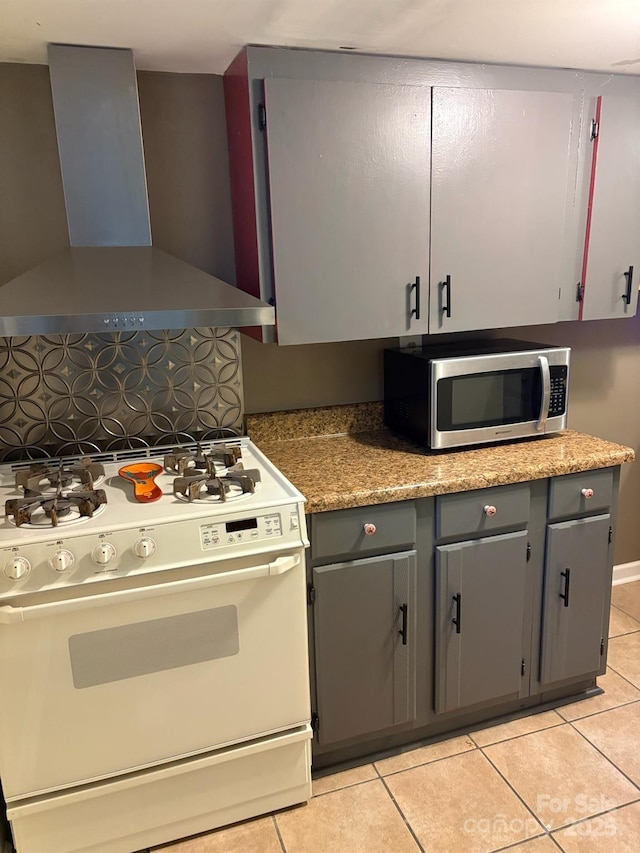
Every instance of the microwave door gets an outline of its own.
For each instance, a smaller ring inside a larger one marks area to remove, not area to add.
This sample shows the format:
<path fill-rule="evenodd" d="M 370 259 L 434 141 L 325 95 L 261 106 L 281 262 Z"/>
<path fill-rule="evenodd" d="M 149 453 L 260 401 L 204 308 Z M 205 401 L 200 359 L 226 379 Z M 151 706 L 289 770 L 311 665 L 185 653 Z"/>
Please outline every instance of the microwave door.
<path fill-rule="evenodd" d="M 492 442 L 545 432 L 548 421 L 551 391 L 549 362 L 546 356 L 535 355 L 524 364 L 521 356 L 517 365 L 512 356 L 501 360 L 499 356 L 469 359 L 465 365 L 441 364 L 442 371 L 434 361 L 431 421 L 431 446 L 436 449 L 471 444 Z"/>

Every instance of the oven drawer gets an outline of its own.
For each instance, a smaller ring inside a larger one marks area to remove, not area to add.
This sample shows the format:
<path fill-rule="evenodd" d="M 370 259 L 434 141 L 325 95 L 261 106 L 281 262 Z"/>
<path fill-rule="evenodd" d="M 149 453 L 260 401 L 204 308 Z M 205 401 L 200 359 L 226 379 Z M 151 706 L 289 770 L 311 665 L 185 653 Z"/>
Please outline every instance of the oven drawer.
<path fill-rule="evenodd" d="M 549 519 L 553 520 L 565 517 L 587 514 L 597 514 L 608 511 L 613 497 L 613 468 L 586 471 L 553 478 L 551 482 L 549 504 Z"/>
<path fill-rule="evenodd" d="M 412 547 L 416 540 L 416 513 L 414 501 L 401 501 L 392 503 L 375 505 L 315 514 L 311 518 L 311 553 L 314 560 L 334 559 L 338 557 L 354 558 L 371 553 L 379 554 Z"/>
<path fill-rule="evenodd" d="M 191 759 L 24 804 L 9 804 L 8 811 L 17 848 L 32 853 L 116 853 L 144 849 L 308 800 L 311 795 L 310 762 L 311 728 L 307 725 L 295 731 L 233 749 Z"/>
<path fill-rule="evenodd" d="M 460 539 L 470 535 L 486 535 L 509 528 L 515 529 L 525 527 L 529 520 L 530 491 L 528 483 L 522 483 L 441 496 L 436 498 L 436 536 L 438 540 L 453 538 Z"/>

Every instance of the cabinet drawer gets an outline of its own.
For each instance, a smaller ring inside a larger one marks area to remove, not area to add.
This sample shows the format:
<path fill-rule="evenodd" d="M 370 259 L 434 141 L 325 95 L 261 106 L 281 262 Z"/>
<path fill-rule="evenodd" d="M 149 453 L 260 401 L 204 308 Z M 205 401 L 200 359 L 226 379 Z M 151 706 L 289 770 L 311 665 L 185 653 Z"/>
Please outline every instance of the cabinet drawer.
<path fill-rule="evenodd" d="M 416 537 L 416 514 L 414 502 L 410 501 L 401 502 L 348 509 L 316 514 L 311 517 L 311 553 L 313 559 L 342 556 L 350 556 L 394 550 L 414 545 Z M 366 533 L 372 529 L 368 525 L 373 525 L 374 532 Z"/>
<path fill-rule="evenodd" d="M 436 536 L 438 540 L 451 537 L 460 538 L 472 534 L 486 534 L 502 529 L 526 525 L 529 518 L 530 491 L 528 483 L 522 483 L 442 496 L 437 498 L 436 507 Z"/>
<path fill-rule="evenodd" d="M 552 479 L 550 488 L 549 511 L 549 518 L 553 519 L 589 513 L 594 514 L 607 510 L 611 504 L 613 493 L 613 469 L 607 468 L 587 471 L 558 477 Z"/>

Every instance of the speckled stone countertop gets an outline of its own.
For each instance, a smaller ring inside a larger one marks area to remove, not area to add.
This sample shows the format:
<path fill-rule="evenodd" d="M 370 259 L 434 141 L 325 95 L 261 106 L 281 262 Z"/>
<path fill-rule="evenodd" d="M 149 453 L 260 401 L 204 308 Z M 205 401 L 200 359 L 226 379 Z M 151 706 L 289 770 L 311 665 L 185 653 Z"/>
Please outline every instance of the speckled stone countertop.
<path fill-rule="evenodd" d="M 372 403 L 247 416 L 247 432 L 271 460 L 307 499 L 306 511 L 312 513 L 430 496 L 519 482 L 623 464 L 634 460 L 635 454 L 631 448 L 570 430 L 552 436 L 471 449 L 433 453 L 386 430 L 383 425 L 381 404 Z"/>

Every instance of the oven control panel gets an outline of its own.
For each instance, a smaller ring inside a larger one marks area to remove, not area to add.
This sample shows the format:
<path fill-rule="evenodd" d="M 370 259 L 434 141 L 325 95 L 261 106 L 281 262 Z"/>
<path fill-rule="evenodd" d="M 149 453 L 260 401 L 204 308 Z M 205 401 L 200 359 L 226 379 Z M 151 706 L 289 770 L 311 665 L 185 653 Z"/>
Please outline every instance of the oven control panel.
<path fill-rule="evenodd" d="M 220 513 L 140 526 L 106 528 L 91 531 L 81 526 L 62 531 L 59 527 L 52 535 L 29 541 L 0 542 L 0 602 L 7 597 L 85 583 L 102 581 L 208 563 L 224 562 L 229 559 L 255 557 L 308 544 L 303 504 L 297 502 L 289 505 L 280 504 L 255 511 Z"/>
<path fill-rule="evenodd" d="M 274 512 L 260 516 L 200 525 L 201 544 L 204 550 L 221 546 L 241 546 L 246 543 L 252 543 L 257 540 L 268 540 L 281 537 L 283 533 L 282 516 L 280 512 Z"/>

